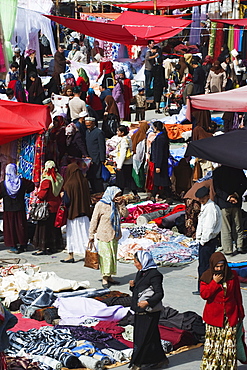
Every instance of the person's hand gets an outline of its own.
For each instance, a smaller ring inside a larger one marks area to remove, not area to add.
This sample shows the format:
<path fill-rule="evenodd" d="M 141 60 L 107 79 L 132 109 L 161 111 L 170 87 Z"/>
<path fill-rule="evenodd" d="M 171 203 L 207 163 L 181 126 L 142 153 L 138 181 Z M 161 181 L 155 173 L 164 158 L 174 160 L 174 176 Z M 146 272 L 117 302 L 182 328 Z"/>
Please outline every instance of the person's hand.
<path fill-rule="evenodd" d="M 98 78 L 97 77 L 96 82 L 98 82 Z"/>
<path fill-rule="evenodd" d="M 130 287 L 134 287 L 135 283 L 134 280 L 130 280 L 129 283 Z"/>
<path fill-rule="evenodd" d="M 114 199 L 115 203 L 116 203 L 120 205 L 124 203 L 124 198 L 123 200 L 122 196 L 118 196 L 120 197 L 115 197 Z"/>
<path fill-rule="evenodd" d="M 108 112 L 104 112 L 104 115 L 108 115 Z"/>
<path fill-rule="evenodd" d="M 121 171 L 121 169 L 119 168 L 115 169 L 118 171 Z"/>
<path fill-rule="evenodd" d="M 213 279 L 217 284 L 221 282 L 220 281 L 222 280 L 222 275 L 218 274 L 214 274 L 213 277 Z"/>
<path fill-rule="evenodd" d="M 64 196 L 64 192 L 60 192 L 60 197 L 62 198 Z"/>
<path fill-rule="evenodd" d="M 160 168 L 156 168 L 156 173 L 160 173 L 161 172 Z"/>
<path fill-rule="evenodd" d="M 233 196 L 231 196 L 229 200 L 230 203 L 235 204 L 239 201 Z"/>
<path fill-rule="evenodd" d="M 70 60 L 66 60 L 66 64 L 71 64 L 71 61 Z"/>
<path fill-rule="evenodd" d="M 146 301 L 141 301 L 139 302 L 138 303 L 138 307 L 143 308 L 141 309 L 145 309 L 148 305 L 148 302 Z"/>

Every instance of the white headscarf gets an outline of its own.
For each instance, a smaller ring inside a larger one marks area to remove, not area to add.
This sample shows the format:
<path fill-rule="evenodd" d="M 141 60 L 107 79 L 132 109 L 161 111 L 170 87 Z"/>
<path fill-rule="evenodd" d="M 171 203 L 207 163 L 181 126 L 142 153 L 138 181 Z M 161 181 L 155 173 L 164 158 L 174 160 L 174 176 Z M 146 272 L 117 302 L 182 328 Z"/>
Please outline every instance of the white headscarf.
<path fill-rule="evenodd" d="M 5 173 L 5 179 L 4 183 L 6 190 L 8 194 L 11 198 L 16 198 L 16 196 L 21 186 L 21 181 L 20 177 L 17 173 L 17 168 L 16 164 L 9 164 L 6 166 Z"/>
<path fill-rule="evenodd" d="M 154 261 L 152 255 L 148 252 L 143 250 L 139 250 L 138 252 L 137 250 L 137 257 L 142 266 L 142 267 L 141 271 L 145 271 L 151 269 L 157 268 L 157 266 Z"/>

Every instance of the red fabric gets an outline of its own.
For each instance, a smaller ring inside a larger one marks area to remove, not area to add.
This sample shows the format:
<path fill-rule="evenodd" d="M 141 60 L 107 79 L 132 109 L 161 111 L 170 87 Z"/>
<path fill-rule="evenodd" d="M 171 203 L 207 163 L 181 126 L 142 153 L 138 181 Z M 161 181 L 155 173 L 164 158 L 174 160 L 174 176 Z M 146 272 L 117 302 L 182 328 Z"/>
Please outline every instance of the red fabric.
<path fill-rule="evenodd" d="M 51 181 L 47 179 L 48 180 L 43 180 L 41 183 L 40 188 L 37 194 L 38 199 L 41 201 L 46 200 L 49 204 L 49 209 L 50 213 L 56 213 L 61 203 L 61 199 L 60 195 L 56 197 L 54 195 L 52 191 L 52 188 Z"/>
<path fill-rule="evenodd" d="M 238 275 L 238 278 L 240 283 L 244 283 L 247 284 L 247 278 L 242 277 Z"/>
<path fill-rule="evenodd" d="M 93 328 L 96 330 L 111 334 L 114 338 L 128 346 L 129 348 L 133 348 L 133 342 L 125 340 L 122 335 L 122 333 L 126 330 L 122 327 L 117 325 L 117 322 L 107 321 L 101 321 Z"/>
<path fill-rule="evenodd" d="M 14 327 L 10 329 L 10 331 L 15 332 L 20 331 L 18 330 L 27 331 L 34 328 L 34 329 L 38 329 L 44 326 L 53 326 L 44 321 L 39 321 L 32 319 L 27 318 L 23 318 L 21 313 L 18 313 L 14 315 L 18 318 L 18 322 Z"/>
<path fill-rule="evenodd" d="M 86 103 L 91 106 L 91 108 L 95 110 L 96 111 L 102 110 L 103 108 L 101 100 L 97 95 L 93 95 L 92 100 L 90 96 L 87 96 L 86 99 Z"/>
<path fill-rule="evenodd" d="M 216 34 L 214 48 L 214 54 L 213 61 L 216 61 L 218 58 L 221 52 L 221 48 L 224 43 L 224 32 L 223 27 L 224 29 L 224 24 L 220 23 L 217 23 L 216 30 Z"/>
<path fill-rule="evenodd" d="M 162 224 L 162 220 L 167 217 L 173 214 L 183 211 L 185 211 L 186 206 L 182 204 L 180 204 L 173 208 L 173 210 L 166 215 L 155 219 L 152 221 L 154 222 L 159 226 L 163 225 Z"/>
<path fill-rule="evenodd" d="M 114 70 L 113 65 L 111 61 L 106 61 L 104 62 L 100 62 L 100 73 L 98 77 L 98 79 L 103 75 L 103 71 L 106 74 L 110 74 L 115 72 L 115 68 Z"/>
<path fill-rule="evenodd" d="M 186 346 L 196 344 L 195 338 L 194 337 L 190 332 L 176 328 L 172 327 L 172 328 L 159 325 L 159 330 L 161 339 L 166 340 L 172 343 L 174 350 L 175 350 L 183 346 Z"/>
<path fill-rule="evenodd" d="M 7 143 L 22 137 L 36 133 L 41 133 L 45 131 L 48 127 L 51 122 L 51 117 L 49 107 L 34 104 L 30 104 L 15 102 L 0 100 L 0 145 Z"/>
<path fill-rule="evenodd" d="M 195 6 L 204 5 L 202 4 L 207 4 L 218 1 L 219 0 L 207 1 L 202 1 L 176 0 L 157 0 L 157 9 L 167 9 L 165 8 L 174 9 L 185 8 Z M 146 2 L 128 3 L 115 4 L 115 6 L 122 7 L 130 9 L 152 10 L 154 9 L 154 2 L 152 1 L 144 1 Z"/>
<path fill-rule="evenodd" d="M 86 83 L 83 77 L 78 77 L 77 81 L 76 82 L 76 86 L 80 86 L 81 90 L 81 92 L 87 92 L 89 87 L 89 83 Z"/>
<path fill-rule="evenodd" d="M 124 119 L 128 121 L 129 120 L 131 119 L 130 112 L 130 107 L 131 99 L 133 98 L 132 93 L 131 80 L 127 78 L 126 77 L 123 81 L 124 89 L 124 102 L 125 100 L 124 109 Z"/>
<path fill-rule="evenodd" d="M 148 39 L 152 39 L 156 42 L 175 36 L 191 23 L 191 21 L 180 19 L 166 18 L 164 23 L 164 17 L 143 14 L 135 12 L 124 12 L 118 17 L 116 21 L 105 23 L 94 21 L 88 21 L 69 18 L 45 15 L 50 19 L 69 28 L 92 37 L 106 41 L 115 42 L 127 45 L 146 45 Z"/>
<path fill-rule="evenodd" d="M 203 319 L 206 323 L 210 325 L 219 327 L 223 327 L 224 321 L 224 314 L 225 312 L 231 327 L 235 326 L 239 320 L 244 318 L 244 311 L 242 302 L 242 298 L 240 290 L 240 286 L 237 274 L 233 269 L 234 279 L 228 280 L 227 283 L 227 287 L 226 296 L 224 296 L 224 292 L 221 284 L 218 284 L 213 280 L 208 284 L 202 281 L 201 280 L 200 287 L 200 291 L 201 297 L 207 301 L 204 310 L 203 315 Z"/>
<path fill-rule="evenodd" d="M 149 161 L 148 165 L 148 169 L 146 181 L 146 187 L 147 191 L 152 191 L 154 187 L 154 163 L 150 161 Z"/>
<path fill-rule="evenodd" d="M 129 213 L 128 217 L 124 220 L 124 222 L 129 223 L 135 223 L 137 218 L 141 215 L 144 214 L 152 213 L 152 212 L 160 210 L 164 210 L 168 208 L 170 206 L 167 204 L 153 203 L 155 204 L 142 205 L 138 206 L 138 205 L 133 208 L 128 209 Z"/>
<path fill-rule="evenodd" d="M 235 26 L 241 26 L 246 27 L 247 25 L 247 19 L 245 18 L 241 19 L 211 19 L 211 21 L 220 23 L 227 24 Z"/>
<path fill-rule="evenodd" d="M 7 370 L 7 366 L 6 357 L 4 353 L 5 352 L 0 352 L 0 370 Z"/>

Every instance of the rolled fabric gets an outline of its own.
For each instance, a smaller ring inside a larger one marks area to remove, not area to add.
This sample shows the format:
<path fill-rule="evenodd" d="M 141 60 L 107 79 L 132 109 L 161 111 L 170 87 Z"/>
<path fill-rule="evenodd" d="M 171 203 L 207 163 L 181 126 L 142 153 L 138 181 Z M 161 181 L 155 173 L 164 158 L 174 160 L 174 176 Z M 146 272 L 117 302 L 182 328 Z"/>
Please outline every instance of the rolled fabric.
<path fill-rule="evenodd" d="M 92 370 L 102 370 L 105 368 L 100 360 L 93 359 L 95 358 L 88 356 L 82 355 L 78 358 L 79 360 L 83 366 Z"/>
<path fill-rule="evenodd" d="M 36 361 L 38 361 L 50 367 L 55 370 L 60 370 L 62 367 L 62 363 L 53 358 L 43 355 L 35 355 L 33 359 Z"/>
<path fill-rule="evenodd" d="M 156 211 L 151 213 L 145 214 L 140 215 L 137 219 L 136 222 L 137 225 L 140 226 L 146 224 L 151 221 L 159 217 L 161 217 L 165 215 L 170 212 L 170 206 L 169 208 Z"/>

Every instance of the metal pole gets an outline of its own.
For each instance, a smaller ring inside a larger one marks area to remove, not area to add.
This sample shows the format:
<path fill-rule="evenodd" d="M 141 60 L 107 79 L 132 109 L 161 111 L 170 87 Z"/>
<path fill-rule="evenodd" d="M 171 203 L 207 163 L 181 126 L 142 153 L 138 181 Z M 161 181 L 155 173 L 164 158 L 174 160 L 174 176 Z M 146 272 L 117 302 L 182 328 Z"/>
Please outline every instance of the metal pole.
<path fill-rule="evenodd" d="M 78 17 L 78 12 L 77 14 L 78 8 L 78 2 L 79 1 L 75 0 L 75 6 L 74 10 L 75 14 L 75 19 L 79 18 Z"/>
<path fill-rule="evenodd" d="M 57 47 L 59 47 L 60 41 L 60 32 L 59 25 L 57 22 Z M 59 6 L 59 0 L 56 0 L 56 13 L 57 17 L 59 14 L 59 10 L 58 12 Z"/>
<path fill-rule="evenodd" d="M 154 0 L 154 15 L 158 14 L 157 13 L 157 0 Z"/>

